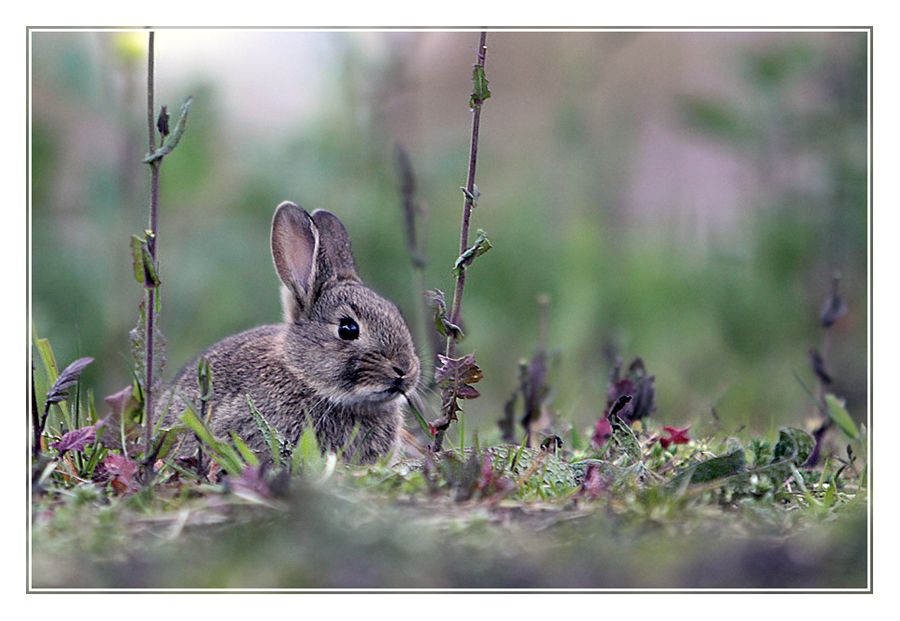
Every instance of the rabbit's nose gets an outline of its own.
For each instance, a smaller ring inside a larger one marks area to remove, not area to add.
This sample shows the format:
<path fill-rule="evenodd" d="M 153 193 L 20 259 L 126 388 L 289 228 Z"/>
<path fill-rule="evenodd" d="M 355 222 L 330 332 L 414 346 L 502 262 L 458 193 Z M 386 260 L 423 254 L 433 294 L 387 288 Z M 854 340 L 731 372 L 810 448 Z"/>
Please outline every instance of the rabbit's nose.
<path fill-rule="evenodd" d="M 393 366 L 392 368 L 395 373 L 397 374 L 398 378 L 398 379 L 402 379 L 406 374 L 406 372 L 401 368 L 397 366 Z"/>

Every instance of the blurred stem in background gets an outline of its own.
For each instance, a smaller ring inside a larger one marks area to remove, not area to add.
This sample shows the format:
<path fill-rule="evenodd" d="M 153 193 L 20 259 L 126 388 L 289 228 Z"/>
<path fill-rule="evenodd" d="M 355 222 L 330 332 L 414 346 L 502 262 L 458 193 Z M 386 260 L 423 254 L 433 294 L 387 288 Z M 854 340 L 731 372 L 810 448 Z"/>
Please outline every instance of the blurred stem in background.
<path fill-rule="evenodd" d="M 395 149 L 395 157 L 400 183 L 401 203 L 404 219 L 407 247 L 413 272 L 413 308 L 416 340 L 423 348 L 427 347 L 428 360 L 434 361 L 437 353 L 441 348 L 440 337 L 436 330 L 430 328 L 426 322 L 428 305 L 425 293 L 425 269 L 427 265 L 425 246 L 418 232 L 417 220 L 428 216 L 417 196 L 417 189 L 415 176 L 407 150 L 399 143 Z"/>

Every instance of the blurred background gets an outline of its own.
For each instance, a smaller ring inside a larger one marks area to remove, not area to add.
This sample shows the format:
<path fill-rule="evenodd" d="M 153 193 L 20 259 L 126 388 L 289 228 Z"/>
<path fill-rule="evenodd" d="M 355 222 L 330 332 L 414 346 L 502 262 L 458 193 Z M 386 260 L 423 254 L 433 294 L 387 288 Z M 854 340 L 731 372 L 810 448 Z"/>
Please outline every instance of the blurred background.
<path fill-rule="evenodd" d="M 668 424 L 711 425 L 713 409 L 728 428 L 768 429 L 778 424 L 802 425 L 814 409 L 799 380 L 814 386 L 806 351 L 823 340 L 818 317 L 835 269 L 850 312 L 835 325 L 828 365 L 853 417 L 865 420 L 867 389 L 867 77 L 865 32 L 490 32 L 486 68 L 492 94 L 483 109 L 477 180 L 481 193 L 472 228 L 485 228 L 495 248 L 472 266 L 466 286 L 462 351 L 475 351 L 485 374 L 481 399 L 467 403 L 466 428 L 493 434 L 504 403 L 517 384 L 518 363 L 539 345 L 538 294 L 549 295 L 548 343 L 555 356 L 552 405 L 562 421 L 584 428 L 603 411 L 612 351 L 628 360 L 639 354 L 656 380 L 657 418 Z M 471 124 L 468 103 L 477 32 L 296 32 L 161 30 L 156 36 L 156 100 L 174 115 L 187 95 L 195 97 L 186 135 L 162 167 L 159 244 L 162 286 L 161 330 L 167 338 L 168 378 L 208 345 L 230 334 L 280 318 L 278 287 L 267 244 L 274 205 L 285 199 L 338 213 L 350 232 L 360 273 L 368 284 L 397 303 L 412 324 L 420 301 L 406 249 L 394 148 L 401 142 L 410 154 L 427 217 L 419 233 L 427 247 L 426 285 L 452 294 L 451 266 L 456 257 Z M 135 325 L 142 290 L 132 277 L 129 238 L 147 227 L 146 112 L 146 33 L 35 32 L 32 39 L 32 307 L 35 332 L 50 338 L 61 364 L 86 354 L 97 359 L 84 376 L 100 397 L 130 382 L 129 330 Z"/>

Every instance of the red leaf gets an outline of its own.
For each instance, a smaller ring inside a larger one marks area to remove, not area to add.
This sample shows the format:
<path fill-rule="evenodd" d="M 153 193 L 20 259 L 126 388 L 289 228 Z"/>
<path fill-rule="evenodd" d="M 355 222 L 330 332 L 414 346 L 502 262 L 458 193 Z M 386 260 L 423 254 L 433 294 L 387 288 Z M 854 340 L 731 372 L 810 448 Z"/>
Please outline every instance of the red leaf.
<path fill-rule="evenodd" d="M 606 417 L 602 417 L 597 421 L 591 443 L 597 448 L 602 447 L 612 435 L 612 428 L 610 422 Z"/>
<path fill-rule="evenodd" d="M 127 491 L 135 491 L 140 487 L 134 478 L 138 471 L 139 467 L 136 462 L 122 455 L 116 454 L 109 455 L 101 462 L 99 470 L 100 477 L 110 481 L 114 489 L 119 493 L 123 493 Z"/>
<path fill-rule="evenodd" d="M 669 436 L 668 440 L 675 444 L 687 444 L 691 440 L 687 435 L 690 426 L 683 428 L 677 428 L 668 426 L 664 426 L 663 429 Z"/>

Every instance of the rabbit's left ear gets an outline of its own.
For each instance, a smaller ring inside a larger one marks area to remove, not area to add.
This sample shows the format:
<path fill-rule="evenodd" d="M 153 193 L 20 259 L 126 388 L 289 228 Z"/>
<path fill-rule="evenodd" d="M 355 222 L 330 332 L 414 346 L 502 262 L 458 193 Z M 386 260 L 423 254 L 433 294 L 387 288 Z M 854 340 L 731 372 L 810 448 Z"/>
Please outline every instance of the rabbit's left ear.
<path fill-rule="evenodd" d="M 347 280 L 360 281 L 352 255 L 349 237 L 345 228 L 337 216 L 326 210 L 316 210 L 311 215 L 319 234 L 319 244 L 316 271 L 316 281 L 321 284 L 331 280 Z"/>
<path fill-rule="evenodd" d="M 286 321 L 296 321 L 309 310 L 312 304 L 317 273 L 317 257 L 319 246 L 319 236 L 312 219 L 307 212 L 293 203 L 286 201 L 278 206 L 273 218 L 271 234 L 271 249 L 273 261 L 278 275 L 284 286 L 282 293 L 282 305 Z"/>

